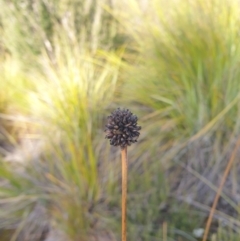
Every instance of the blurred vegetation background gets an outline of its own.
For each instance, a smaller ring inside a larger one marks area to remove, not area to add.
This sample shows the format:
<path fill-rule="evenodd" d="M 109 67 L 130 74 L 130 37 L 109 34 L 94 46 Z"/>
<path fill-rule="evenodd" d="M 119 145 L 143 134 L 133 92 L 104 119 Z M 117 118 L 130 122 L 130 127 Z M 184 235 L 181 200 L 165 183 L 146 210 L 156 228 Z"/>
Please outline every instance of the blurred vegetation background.
<path fill-rule="evenodd" d="M 230 158 L 235 158 L 219 200 L 209 234 L 209 241 L 238 241 L 240 236 L 239 207 L 240 200 L 239 159 L 240 153 L 233 157 L 233 149 L 238 147 L 240 124 L 240 4 L 238 0 L 155 0 L 9 0 L 0 0 L 0 186 L 0 241 L 120 241 L 121 198 L 121 170 L 119 150 L 108 145 L 103 133 L 106 117 L 116 107 L 128 108 L 139 116 L 139 123 L 142 127 L 141 135 L 137 144 L 129 147 L 128 240 L 145 241 L 201 241 L 207 218 L 222 177 Z"/>

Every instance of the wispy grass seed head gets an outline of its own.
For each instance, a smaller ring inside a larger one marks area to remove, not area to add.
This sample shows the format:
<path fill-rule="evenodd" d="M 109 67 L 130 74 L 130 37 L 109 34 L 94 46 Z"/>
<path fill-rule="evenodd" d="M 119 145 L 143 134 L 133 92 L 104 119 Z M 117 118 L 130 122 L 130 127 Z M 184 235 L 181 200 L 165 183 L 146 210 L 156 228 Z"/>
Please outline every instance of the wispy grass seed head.
<path fill-rule="evenodd" d="M 141 127 L 137 125 L 138 118 L 131 112 L 127 109 L 121 109 L 119 108 L 112 112 L 110 116 L 108 116 L 108 120 L 105 131 L 106 133 L 106 137 L 104 138 L 110 139 L 110 144 L 114 146 L 120 146 L 123 150 L 126 146 L 130 146 L 133 143 L 137 142 L 137 140 L 140 134 L 139 129 L 140 131 Z"/>

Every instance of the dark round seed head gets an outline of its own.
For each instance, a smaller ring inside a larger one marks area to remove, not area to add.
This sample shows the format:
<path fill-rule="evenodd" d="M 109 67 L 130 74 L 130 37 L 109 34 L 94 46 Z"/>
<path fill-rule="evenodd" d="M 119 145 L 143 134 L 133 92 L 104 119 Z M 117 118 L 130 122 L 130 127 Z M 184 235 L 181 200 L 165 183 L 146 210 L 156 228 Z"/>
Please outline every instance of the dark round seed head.
<path fill-rule="evenodd" d="M 133 115 L 128 109 L 121 109 L 119 108 L 117 109 L 111 113 L 111 115 L 107 117 L 107 123 L 105 131 L 106 133 L 106 138 L 110 140 L 110 144 L 115 146 L 119 146 L 122 148 L 126 148 L 124 147 L 129 146 L 133 143 L 137 142 L 137 140 L 140 134 L 139 130 L 142 128 L 136 124 L 138 119 L 137 116 Z"/>

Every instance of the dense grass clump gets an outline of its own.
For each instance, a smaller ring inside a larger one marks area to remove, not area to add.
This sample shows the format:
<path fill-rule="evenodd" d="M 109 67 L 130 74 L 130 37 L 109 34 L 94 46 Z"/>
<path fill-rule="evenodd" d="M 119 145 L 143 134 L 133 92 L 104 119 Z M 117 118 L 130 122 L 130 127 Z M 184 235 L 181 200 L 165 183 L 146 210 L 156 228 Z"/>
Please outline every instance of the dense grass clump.
<path fill-rule="evenodd" d="M 161 117 L 161 126 L 169 125 L 169 134 L 176 138 L 187 138 L 198 133 L 198 137 L 206 134 L 217 128 L 223 128 L 220 124 L 224 123 L 224 130 L 222 134 L 237 129 L 238 125 L 238 114 L 239 86 L 238 82 L 240 74 L 238 66 L 239 62 L 239 44 L 238 40 L 239 26 L 239 8 L 236 1 L 212 1 L 208 2 L 202 1 L 188 2 L 184 0 L 178 8 L 172 0 L 167 9 L 156 5 L 155 21 L 151 20 L 142 21 L 142 27 L 138 37 L 142 35 L 144 31 L 148 33 L 145 38 L 147 43 L 139 46 L 142 56 L 136 67 L 135 74 L 131 76 L 132 80 L 126 84 L 126 97 L 147 107 L 156 112 L 154 119 Z M 130 94 L 134 89 L 136 94 Z"/>
<path fill-rule="evenodd" d="M 125 95 L 139 110 L 139 106 L 145 115 L 143 119 L 148 129 L 149 137 L 145 144 L 153 147 L 161 158 L 164 167 L 174 172 L 170 176 L 172 185 L 173 191 L 178 193 L 178 198 L 182 198 L 190 203 L 201 202 L 209 205 L 209 201 L 213 198 L 211 190 L 216 190 L 218 184 L 229 157 L 229 153 L 233 150 L 233 145 L 237 141 L 239 133 L 239 86 L 238 82 L 240 75 L 238 67 L 239 61 L 239 43 L 238 39 L 239 27 L 239 7 L 237 1 L 199 1 L 189 2 L 185 1 L 181 2 L 181 8 L 175 1 L 171 1 L 167 4 L 163 3 L 153 3 L 153 8 L 149 7 L 154 15 L 150 17 L 143 14 L 138 26 L 129 31 L 138 43 L 138 49 L 141 54 L 134 67 L 130 66 L 130 80 L 126 83 L 124 91 Z M 224 199 L 235 211 L 238 215 L 239 209 L 222 193 Z M 234 176 L 229 182 L 238 186 L 237 180 Z M 185 171 L 179 171 L 180 166 L 188 171 L 182 176 Z M 182 173 L 179 180 L 176 176 L 177 171 Z M 225 189 L 225 194 L 230 195 L 229 190 Z M 137 4 L 133 8 L 137 10 Z"/>

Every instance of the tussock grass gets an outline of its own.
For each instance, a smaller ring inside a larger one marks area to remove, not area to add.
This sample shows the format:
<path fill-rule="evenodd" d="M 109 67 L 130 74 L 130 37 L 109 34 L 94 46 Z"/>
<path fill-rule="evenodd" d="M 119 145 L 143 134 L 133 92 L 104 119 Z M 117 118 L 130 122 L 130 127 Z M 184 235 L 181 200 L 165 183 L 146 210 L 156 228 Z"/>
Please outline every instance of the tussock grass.
<path fill-rule="evenodd" d="M 42 85 L 38 89 L 37 96 L 41 97 L 36 104 L 42 106 L 37 109 L 42 110 L 41 115 L 43 120 L 48 126 L 47 130 L 53 132 L 55 136 L 47 135 L 52 143 L 57 156 L 56 164 L 51 164 L 57 166 L 59 173 L 57 174 L 60 178 L 59 182 L 67 184 L 71 192 L 64 196 L 56 199 L 60 212 L 53 211 L 54 217 L 56 216 L 63 225 L 63 229 L 68 228 L 67 232 L 74 240 L 82 236 L 88 225 L 86 214 L 92 205 L 93 207 L 100 198 L 101 192 L 100 179 L 98 171 L 98 164 L 101 159 L 100 153 L 96 151 L 100 149 L 102 136 L 98 129 L 102 126 L 103 115 L 106 109 L 113 98 L 117 83 L 118 72 L 119 66 L 116 66 L 107 61 L 102 59 L 92 58 L 88 55 L 74 57 L 74 49 L 68 59 L 58 55 L 57 64 L 51 69 L 47 64 L 45 71 L 44 80 L 41 81 Z M 67 220 L 63 216 L 63 212 L 67 212 L 69 216 Z M 76 210 L 81 213 L 76 214 Z M 39 94 L 40 93 L 45 93 L 45 95 Z M 101 137 L 99 140 L 99 133 Z"/>
<path fill-rule="evenodd" d="M 47 160 L 50 166 L 50 171 L 47 175 L 51 182 L 59 188 L 68 188 L 62 193 L 55 194 L 54 189 L 50 196 L 54 200 L 55 204 L 51 210 L 52 217 L 58 227 L 66 232 L 72 240 L 77 240 L 85 237 L 90 225 L 94 224 L 96 218 L 88 211 L 98 203 L 101 197 L 102 186 L 98 168 L 99 162 L 104 158 L 100 155 L 99 151 L 102 145 L 102 132 L 98 132 L 102 126 L 102 122 L 105 112 L 109 105 L 114 99 L 114 94 L 116 90 L 119 70 L 119 64 L 113 63 L 100 55 L 94 55 L 81 52 L 76 45 L 71 48 L 61 43 L 54 45 L 60 47 L 56 50 L 54 62 L 46 55 L 43 55 L 43 73 L 38 77 L 39 81 L 35 92 L 32 96 L 32 104 L 34 111 L 34 115 L 42 120 L 44 125 L 42 130 L 47 140 L 51 155 L 50 160 Z"/>
<path fill-rule="evenodd" d="M 158 123 L 164 134 L 165 130 L 173 138 L 188 138 L 197 133 L 198 137 L 210 133 L 214 129 L 223 127 L 219 124 L 224 123 L 225 130 L 236 130 L 238 124 L 235 120 L 238 115 L 239 85 L 238 86 L 239 72 L 237 67 L 239 62 L 239 45 L 238 41 L 239 21 L 239 7 L 236 1 L 212 1 L 208 2 L 202 1 L 189 2 L 183 1 L 180 8 L 174 1 L 170 1 L 167 8 L 161 8 L 163 3 L 155 4 L 155 14 L 152 20 L 144 18 L 141 24 L 141 30 L 137 29 L 135 34 L 138 41 L 142 35 L 146 36 L 139 46 L 142 56 L 130 81 L 126 84 L 126 96 L 130 99 L 149 108 L 155 114 L 150 120 L 161 119 Z M 135 91 L 136 95 L 130 95 L 131 91 Z"/>
<path fill-rule="evenodd" d="M 213 198 L 208 184 L 199 184 L 199 179 L 185 171 L 179 171 L 178 165 L 193 169 L 202 178 L 217 186 L 219 177 L 224 170 L 228 157 L 227 153 L 231 152 L 239 134 L 239 86 L 238 82 L 239 76 L 238 66 L 239 60 L 239 43 L 238 39 L 239 23 L 239 6 L 237 1 L 197 1 L 191 2 L 187 1 L 151 2 L 146 8 L 152 15 L 145 15 L 141 5 L 132 0 L 131 8 L 138 14 L 134 19 L 138 24 L 128 30 L 138 45 L 133 46 L 140 54 L 139 58 L 135 60 L 134 67 L 130 64 L 129 78 L 123 91 L 124 95 L 136 108 L 141 114 L 149 137 L 141 143 L 143 149 L 151 152 L 155 150 L 165 169 L 174 170 L 169 183 L 181 183 L 173 192 L 182 193 L 188 199 L 190 194 L 192 201 L 199 200 L 206 204 Z M 151 156 L 145 151 L 137 155 Z M 177 172 L 182 173 L 179 180 L 176 176 Z M 230 180 L 238 186 L 236 178 Z M 230 195 L 225 188 L 224 193 Z M 235 213 L 239 212 L 235 205 Z"/>
<path fill-rule="evenodd" d="M 28 93 L 28 104 L 27 109 L 31 116 L 38 119 L 39 123 L 37 132 L 42 134 L 42 138 L 47 144 L 44 150 L 47 156 L 43 165 L 39 160 L 28 163 L 23 174 L 3 168 L 2 172 L 9 175 L 3 175 L 3 184 L 8 183 L 6 189 L 4 184 L 2 190 L 8 189 L 12 202 L 8 202 L 8 196 L 3 193 L 2 202 L 8 209 L 8 213 L 2 213 L 1 219 L 3 222 L 2 229 L 9 229 L 9 222 L 14 224 L 13 228 L 19 227 L 13 238 L 24 238 L 31 211 L 38 201 L 50 217 L 50 223 L 46 224 L 64 231 L 71 240 L 85 239 L 89 228 L 98 219 L 90 211 L 101 198 L 101 188 L 98 170 L 98 162 L 101 157 L 97 151 L 101 149 L 101 132 L 99 133 L 105 111 L 113 100 L 116 89 L 120 63 L 114 56 L 114 62 L 96 51 L 99 46 L 107 49 L 111 47 L 111 42 L 115 32 L 116 23 L 108 13 L 102 11 L 102 7 L 107 3 L 100 1 L 94 6 L 91 1 L 70 2 L 62 1 L 55 5 L 54 1 L 47 3 L 37 1 L 33 3 L 12 1 L 8 3 L 1 2 L 2 7 L 6 10 L 2 14 L 4 45 L 11 53 L 12 57 L 21 62 L 20 69 L 27 70 L 31 77 L 32 90 L 25 84 L 19 93 L 24 94 Z M 7 82 L 1 82 L 5 93 L 9 95 L 2 102 L 6 107 L 12 106 L 19 101 L 12 98 L 5 88 Z M 27 193 L 33 189 L 36 191 L 33 203 Z M 10 187 L 16 183 L 16 178 L 19 182 L 18 189 L 15 193 Z M 16 91 L 18 87 L 11 82 L 8 86 L 11 91 Z M 27 201 L 23 203 L 19 198 L 22 194 Z M 16 81 L 18 77 L 14 76 L 11 80 Z M 18 85 L 22 85 L 19 77 Z M 15 18 L 9 21 L 11 15 Z M 78 27 L 83 22 L 82 28 Z M 106 25 L 98 25 L 102 22 Z"/>

